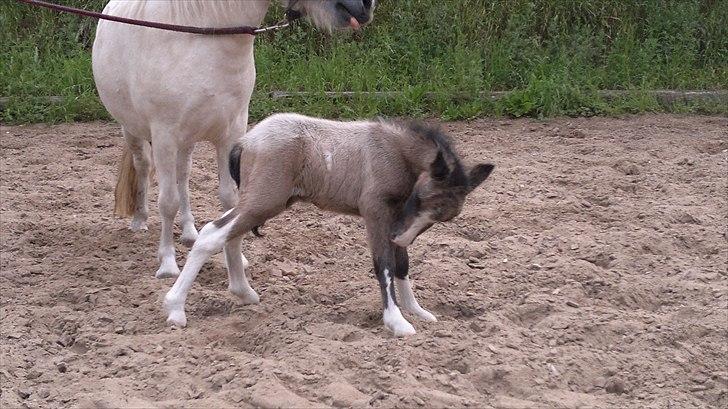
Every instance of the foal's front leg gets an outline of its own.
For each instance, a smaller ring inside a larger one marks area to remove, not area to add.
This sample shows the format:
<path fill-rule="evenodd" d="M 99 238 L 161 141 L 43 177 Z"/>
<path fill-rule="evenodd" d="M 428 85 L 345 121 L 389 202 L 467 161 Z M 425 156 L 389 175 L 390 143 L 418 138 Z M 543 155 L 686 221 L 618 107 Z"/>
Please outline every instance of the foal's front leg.
<path fill-rule="evenodd" d="M 437 321 L 436 317 L 431 313 L 420 306 L 413 293 L 411 283 L 408 276 L 409 262 L 408 256 L 406 248 L 396 247 L 395 250 L 396 265 L 395 274 L 395 287 L 399 295 L 400 307 L 426 321 Z"/>
<path fill-rule="evenodd" d="M 416 332 L 414 328 L 403 316 L 396 302 L 395 287 L 394 282 L 397 265 L 395 245 L 389 241 L 388 225 L 384 226 L 381 220 L 367 220 L 367 230 L 369 238 L 369 242 L 372 252 L 375 273 L 380 286 L 383 305 L 383 321 L 386 328 L 393 332 L 395 336 L 403 336 L 415 334 Z"/>

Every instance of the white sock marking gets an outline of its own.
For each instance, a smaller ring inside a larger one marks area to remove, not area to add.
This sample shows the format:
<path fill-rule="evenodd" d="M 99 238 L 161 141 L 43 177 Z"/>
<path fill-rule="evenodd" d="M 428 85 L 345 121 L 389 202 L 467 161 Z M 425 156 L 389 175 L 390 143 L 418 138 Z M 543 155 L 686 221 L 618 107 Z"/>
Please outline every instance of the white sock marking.
<path fill-rule="evenodd" d="M 412 335 L 416 333 L 414 327 L 403 317 L 399 308 L 396 304 L 390 290 L 391 285 L 391 280 L 388 269 L 385 269 L 384 272 L 386 283 L 387 306 L 383 312 L 383 320 L 386 328 L 387 328 L 393 332 L 395 336 L 401 336 Z"/>
<path fill-rule="evenodd" d="M 399 295 L 399 298 L 402 308 L 416 315 L 420 318 L 427 321 L 437 321 L 436 317 L 428 311 L 421 307 L 417 301 L 412 290 L 411 283 L 408 277 L 404 279 L 395 278 L 395 284 L 396 290 Z"/>

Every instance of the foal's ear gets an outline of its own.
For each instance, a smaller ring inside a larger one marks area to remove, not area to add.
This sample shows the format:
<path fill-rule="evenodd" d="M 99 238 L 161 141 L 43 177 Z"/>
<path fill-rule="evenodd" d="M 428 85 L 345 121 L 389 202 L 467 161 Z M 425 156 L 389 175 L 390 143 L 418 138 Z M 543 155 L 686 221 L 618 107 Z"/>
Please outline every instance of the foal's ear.
<path fill-rule="evenodd" d="M 431 165 L 431 176 L 433 179 L 440 180 L 445 179 L 449 175 L 450 171 L 446 161 L 443 156 L 442 151 L 438 150 L 437 156 Z"/>
<path fill-rule="evenodd" d="M 489 177 L 494 168 L 494 164 L 479 164 L 470 169 L 468 177 L 468 190 L 469 192 L 473 190 Z"/>

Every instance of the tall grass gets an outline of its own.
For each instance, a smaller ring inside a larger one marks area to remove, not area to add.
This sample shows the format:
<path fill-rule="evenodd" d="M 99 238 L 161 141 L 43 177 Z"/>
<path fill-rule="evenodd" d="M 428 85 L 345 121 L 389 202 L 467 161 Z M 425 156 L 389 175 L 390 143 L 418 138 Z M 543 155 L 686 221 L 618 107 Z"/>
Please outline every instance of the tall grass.
<path fill-rule="evenodd" d="M 586 115 L 666 109 L 640 92 L 649 89 L 724 89 L 728 87 L 728 2 L 719 0 L 501 0 L 382 0 L 374 23 L 362 32 L 330 36 L 305 24 L 258 38 L 256 48 L 257 84 L 251 107 L 252 120 L 276 111 L 289 110 L 330 117 L 368 117 L 376 115 L 437 116 L 447 119 L 468 118 L 491 114 L 521 116 Z M 7 123 L 105 118 L 106 114 L 95 93 L 91 76 L 89 48 L 93 40 L 95 21 L 33 8 L 5 0 L 0 1 L 0 95 L 12 98 L 0 115 L 0 119 Z M 395 97 L 358 96 L 344 100 L 324 97 L 323 91 L 400 91 Z M 600 89 L 634 90 L 634 97 L 613 101 L 599 100 L 596 91 Z M 309 91 L 311 96 L 272 100 L 270 90 Z M 62 3 L 101 11 L 105 0 L 66 0 Z M 478 97 L 480 91 L 512 91 L 508 97 L 496 102 Z M 686 108 L 728 114 L 728 106 L 717 105 Z M 49 104 L 40 96 L 59 95 L 66 97 L 62 104 Z M 271 21 L 280 16 L 281 10 L 277 7 L 268 15 Z"/>

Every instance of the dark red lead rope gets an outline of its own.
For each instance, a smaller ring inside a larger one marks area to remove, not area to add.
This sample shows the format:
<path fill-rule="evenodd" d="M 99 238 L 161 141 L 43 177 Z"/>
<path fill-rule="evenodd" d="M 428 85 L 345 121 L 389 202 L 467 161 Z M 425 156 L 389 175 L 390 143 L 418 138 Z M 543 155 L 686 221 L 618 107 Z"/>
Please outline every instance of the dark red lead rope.
<path fill-rule="evenodd" d="M 195 34 L 212 35 L 232 35 L 239 34 L 256 35 L 260 33 L 287 26 L 287 23 L 266 28 L 262 28 L 247 26 L 230 27 L 220 28 L 209 28 L 179 25 L 145 21 L 109 15 L 105 14 L 51 3 L 39 0 L 15 0 L 23 3 L 43 7 L 54 10 L 83 16 L 134 25 L 179 32 Z M 288 23 L 299 17 L 295 12 L 287 11 Z"/>

